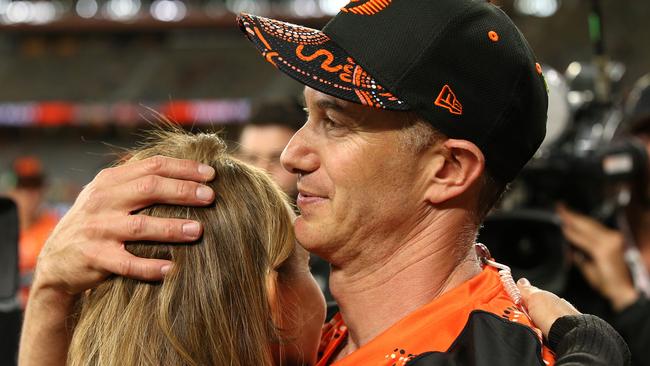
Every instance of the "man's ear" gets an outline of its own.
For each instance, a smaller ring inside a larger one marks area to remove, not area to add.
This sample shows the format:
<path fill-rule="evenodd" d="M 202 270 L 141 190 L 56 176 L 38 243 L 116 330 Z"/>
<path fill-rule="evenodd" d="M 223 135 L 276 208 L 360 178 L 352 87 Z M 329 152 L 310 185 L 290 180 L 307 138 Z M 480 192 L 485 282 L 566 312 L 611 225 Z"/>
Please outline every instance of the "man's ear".
<path fill-rule="evenodd" d="M 435 157 L 430 162 L 427 166 L 429 181 L 429 186 L 427 189 L 425 198 L 430 202 L 434 204 L 438 204 L 452 199 L 459 196 L 470 189 L 484 171 L 485 161 L 484 155 L 476 145 L 466 140 L 452 139 L 448 139 L 439 145 L 434 153 Z"/>

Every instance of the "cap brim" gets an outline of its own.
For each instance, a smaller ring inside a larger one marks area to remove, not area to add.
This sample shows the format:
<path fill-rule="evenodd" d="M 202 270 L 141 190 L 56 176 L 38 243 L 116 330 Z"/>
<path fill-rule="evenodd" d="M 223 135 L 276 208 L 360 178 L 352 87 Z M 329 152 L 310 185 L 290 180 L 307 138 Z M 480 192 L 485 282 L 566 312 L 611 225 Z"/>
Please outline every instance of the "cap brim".
<path fill-rule="evenodd" d="M 383 87 L 359 65 L 354 61 L 352 57 L 321 31 L 271 19 L 242 13 L 237 19 L 239 25 L 241 29 L 261 53 L 266 60 L 288 75 L 305 85 L 322 92 L 344 100 L 369 106 L 376 108 L 394 110 L 406 110 L 410 109 L 405 102 L 400 100 Z"/>

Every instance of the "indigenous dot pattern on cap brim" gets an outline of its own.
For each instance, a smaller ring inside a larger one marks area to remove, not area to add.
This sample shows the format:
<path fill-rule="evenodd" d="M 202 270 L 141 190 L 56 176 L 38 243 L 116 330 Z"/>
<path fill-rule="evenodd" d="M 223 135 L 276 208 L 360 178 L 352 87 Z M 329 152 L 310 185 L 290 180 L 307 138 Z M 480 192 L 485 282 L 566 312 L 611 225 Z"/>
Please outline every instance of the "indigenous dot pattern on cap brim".
<path fill-rule="evenodd" d="M 304 84 L 339 98 L 353 101 L 376 108 L 398 110 L 409 110 L 408 106 L 384 88 L 327 36 L 323 32 L 313 29 L 270 19 L 246 14 L 242 14 L 239 18 L 239 25 L 248 37 L 261 52 L 263 57 L 269 62 L 289 75 Z"/>

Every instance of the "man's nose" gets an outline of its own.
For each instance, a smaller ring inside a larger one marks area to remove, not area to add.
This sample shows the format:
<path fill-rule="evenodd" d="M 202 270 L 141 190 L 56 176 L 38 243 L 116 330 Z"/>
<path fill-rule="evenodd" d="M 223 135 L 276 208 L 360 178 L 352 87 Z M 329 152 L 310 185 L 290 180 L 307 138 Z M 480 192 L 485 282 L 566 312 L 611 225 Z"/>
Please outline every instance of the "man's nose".
<path fill-rule="evenodd" d="M 305 174 L 316 170 L 319 165 L 319 158 L 313 142 L 305 125 L 298 131 L 294 135 L 285 148 L 281 155 L 281 163 L 284 169 L 293 174 Z"/>

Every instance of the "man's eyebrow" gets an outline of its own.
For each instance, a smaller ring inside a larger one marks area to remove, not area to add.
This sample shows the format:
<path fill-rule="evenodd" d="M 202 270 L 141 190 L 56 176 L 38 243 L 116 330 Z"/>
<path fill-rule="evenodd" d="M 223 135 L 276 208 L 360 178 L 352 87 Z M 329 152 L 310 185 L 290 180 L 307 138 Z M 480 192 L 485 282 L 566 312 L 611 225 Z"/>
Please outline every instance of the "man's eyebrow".
<path fill-rule="evenodd" d="M 325 110 L 329 109 L 334 110 L 340 112 L 342 112 L 346 109 L 342 105 L 332 100 L 326 99 L 321 99 L 316 102 L 316 103 L 319 108 Z"/>

